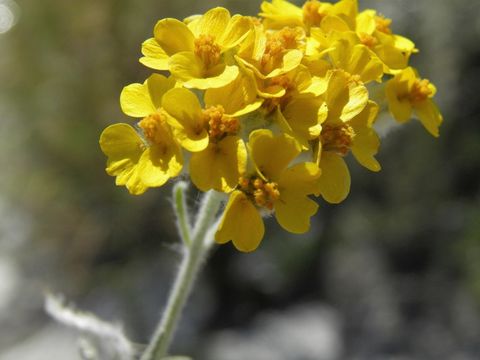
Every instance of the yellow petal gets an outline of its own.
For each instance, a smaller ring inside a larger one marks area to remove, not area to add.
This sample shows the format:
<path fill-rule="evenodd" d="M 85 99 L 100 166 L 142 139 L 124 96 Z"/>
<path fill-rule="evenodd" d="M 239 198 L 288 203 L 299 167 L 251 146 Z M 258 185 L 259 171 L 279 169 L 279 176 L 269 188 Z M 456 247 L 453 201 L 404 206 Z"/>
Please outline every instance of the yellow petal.
<path fill-rule="evenodd" d="M 355 129 L 355 135 L 354 142 L 352 146 L 352 152 L 355 157 L 359 163 L 368 169 L 372 171 L 377 172 L 381 170 L 381 167 L 378 161 L 374 157 L 377 153 L 380 145 L 380 141 L 378 136 L 373 129 L 364 127 L 366 128 Z"/>
<path fill-rule="evenodd" d="M 224 65 L 218 67 L 222 70 L 217 72 L 212 73 L 208 72 L 203 78 L 193 78 L 189 80 L 184 82 L 184 86 L 191 88 L 194 88 L 204 90 L 213 88 L 217 88 L 225 86 L 229 84 L 235 80 L 239 74 L 239 70 L 236 65 L 228 66 L 222 66 Z"/>
<path fill-rule="evenodd" d="M 116 176 L 116 184 L 120 186 L 125 185 L 132 194 L 140 194 L 146 191 L 147 187 L 141 180 L 137 171 L 137 165 L 144 151 L 145 146 L 142 140 L 134 129 L 129 124 L 115 124 L 108 127 L 102 132 L 99 143 L 103 153 L 108 157 L 107 167 L 106 170 L 109 175 Z"/>
<path fill-rule="evenodd" d="M 184 88 L 175 88 L 168 91 L 163 97 L 162 106 L 168 114 L 167 121 L 174 129 L 175 136 L 182 146 L 188 150 L 193 152 L 204 150 L 208 144 L 208 134 L 204 126 L 201 106 L 196 96 L 190 91 Z"/>
<path fill-rule="evenodd" d="M 366 11 L 363 11 L 357 16 L 356 21 L 356 30 L 358 33 L 362 33 L 370 35 L 374 34 L 373 33 L 376 29 L 376 24 L 375 19 L 376 11 L 374 10 L 364 10 Z"/>
<path fill-rule="evenodd" d="M 321 156 L 320 165 L 323 174 L 319 177 L 320 194 L 327 202 L 335 204 L 343 201 L 347 196 L 350 190 L 350 186 L 351 180 L 349 171 L 342 157 L 332 152 L 324 151 Z"/>
<path fill-rule="evenodd" d="M 349 94 L 348 97 L 348 103 L 344 107 L 341 114 L 340 119 L 345 122 L 351 119 L 360 113 L 364 109 L 368 102 L 368 91 L 364 85 L 360 83 L 355 83 L 351 82 L 348 86 L 348 90 Z"/>
<path fill-rule="evenodd" d="M 236 46 L 247 37 L 249 33 L 253 26 L 250 18 L 238 15 L 234 15 L 229 22 L 226 29 L 222 29 L 221 36 L 218 41 L 221 47 L 225 50 L 230 49 Z"/>
<path fill-rule="evenodd" d="M 190 174 L 192 181 L 200 190 L 205 191 L 212 189 L 225 192 L 231 192 L 237 186 L 240 175 L 245 172 L 247 155 L 245 144 L 239 137 L 233 136 L 227 136 L 218 143 L 211 143 L 204 151 L 193 153 L 190 162 Z"/>
<path fill-rule="evenodd" d="M 154 29 L 154 35 L 155 39 L 161 48 L 170 56 L 183 51 L 194 51 L 194 36 L 188 27 L 182 22 L 176 19 L 170 18 L 159 20 Z"/>
<path fill-rule="evenodd" d="M 184 88 L 175 88 L 168 91 L 163 97 L 162 106 L 166 112 L 178 121 L 183 127 L 188 128 L 193 131 L 199 128 L 203 128 L 202 112 L 202 108 L 195 94 Z"/>
<path fill-rule="evenodd" d="M 377 153 L 380 145 L 380 140 L 374 129 L 371 127 L 376 118 L 379 108 L 374 102 L 370 101 L 364 111 L 352 120 L 350 124 L 353 128 L 356 136 L 353 138 L 352 151 L 353 154 L 359 163 L 368 169 L 376 172 L 381 170 L 381 166 L 374 157 Z"/>
<path fill-rule="evenodd" d="M 276 29 L 280 29 L 286 26 L 294 27 L 297 26 L 303 26 L 303 13 L 301 8 L 287 1 L 283 0 L 272 0 L 272 2 L 263 1 L 261 5 L 261 11 L 258 15 L 264 18 L 264 23 L 266 28 Z"/>
<path fill-rule="evenodd" d="M 228 66 L 221 64 L 212 69 L 206 69 L 202 60 L 193 53 L 189 52 L 183 52 L 175 55 L 170 59 L 170 71 L 175 78 L 183 82 L 185 87 L 201 89 L 217 88 L 225 86 L 229 84 L 236 79 L 239 73 L 238 67 L 236 65 Z"/>
<path fill-rule="evenodd" d="M 266 178 L 273 181 L 278 180 L 281 174 L 291 161 L 300 154 L 301 148 L 294 138 L 285 134 L 274 136 L 270 130 L 263 129 L 261 130 L 256 130 L 251 133 L 249 139 L 249 150 L 254 164 L 258 172 Z"/>
<path fill-rule="evenodd" d="M 415 105 L 414 109 L 422 124 L 429 133 L 435 137 L 439 137 L 439 127 L 443 121 L 443 117 L 440 112 L 437 106 L 430 100 L 428 99 Z"/>
<path fill-rule="evenodd" d="M 166 78 L 165 76 L 158 74 L 152 74 L 146 81 L 146 86 L 147 86 L 150 97 L 153 104 L 156 109 L 160 108 L 162 103 L 162 99 L 165 93 L 171 89 L 174 88 L 176 83 L 173 77 Z"/>
<path fill-rule="evenodd" d="M 142 84 L 136 83 L 135 84 L 131 84 L 123 88 L 120 97 L 120 103 L 122 111 L 127 115 L 138 118 L 145 117 L 151 114 L 156 112 L 157 108 L 153 103 L 146 83 Z"/>
<path fill-rule="evenodd" d="M 374 81 L 381 81 L 383 74 L 383 64 L 366 46 L 362 45 L 357 45 L 353 47 L 349 66 L 346 70 L 350 73 L 360 75 L 362 82 L 367 83 Z"/>
<path fill-rule="evenodd" d="M 343 20 L 340 17 L 331 15 L 326 15 L 328 16 L 324 17 L 321 23 L 321 28 L 324 32 L 328 33 L 332 31 L 343 32 L 349 31 L 351 30 L 348 24 Z"/>
<path fill-rule="evenodd" d="M 208 89 L 205 93 L 205 101 L 206 107 L 221 105 L 224 109 L 226 114 L 236 116 L 240 116 L 256 110 L 260 107 L 262 102 L 259 98 L 257 102 L 257 94 L 255 80 L 249 76 L 239 75 L 234 81 L 224 87 L 213 89 Z"/>
<path fill-rule="evenodd" d="M 286 170 L 282 175 L 278 183 L 280 194 L 279 200 L 274 203 L 275 215 L 280 225 L 287 230 L 294 233 L 303 233 L 309 230 L 310 224 L 310 217 L 316 213 L 318 206 L 315 202 L 306 196 L 310 194 L 317 194 L 320 192 L 318 179 L 321 173 L 316 163 L 309 162 L 307 163 L 300 163 Z"/>
<path fill-rule="evenodd" d="M 352 29 L 355 27 L 356 19 L 358 15 L 358 0 L 342 0 L 333 5 L 333 12 L 338 16 L 342 18 Z"/>
<path fill-rule="evenodd" d="M 329 118 L 334 121 L 339 119 L 345 122 L 357 115 L 364 109 L 368 101 L 368 91 L 364 85 L 350 80 L 347 73 L 340 71 L 332 71 L 330 77 L 328 89 L 326 95 L 326 100 L 329 112 Z"/>
<path fill-rule="evenodd" d="M 153 148 L 147 148 L 140 159 L 138 165 L 138 174 L 143 183 L 151 187 L 161 186 L 167 182 L 170 177 L 168 173 L 168 166 L 166 162 L 160 157 L 154 153 Z"/>
<path fill-rule="evenodd" d="M 227 204 L 218 229 L 215 235 L 215 241 L 222 244 L 231 241 L 238 250 L 245 252 L 250 252 L 255 250 L 260 243 L 264 235 L 264 226 L 263 221 L 257 209 L 242 191 L 235 191 L 231 194 Z"/>
<path fill-rule="evenodd" d="M 312 162 L 305 162 L 294 165 L 283 172 L 278 182 L 279 187 L 281 191 L 280 192 L 282 195 L 282 191 L 286 189 L 292 191 L 305 195 L 314 194 L 318 195 L 320 190 L 318 180 L 321 175 L 321 171 L 317 164 Z"/>
<path fill-rule="evenodd" d="M 143 151 L 144 145 L 143 141 L 133 127 L 127 124 L 121 123 L 108 126 L 102 133 L 99 141 L 102 151 L 105 155 L 114 159 L 122 158 L 135 159 L 139 157 Z"/>
<path fill-rule="evenodd" d="M 297 136 L 305 140 L 310 140 L 320 135 L 321 130 L 321 126 L 318 120 L 318 113 L 322 102 L 318 98 L 312 97 L 297 97 L 288 103 L 288 104 L 282 112 L 286 120 L 287 120 Z"/>
<path fill-rule="evenodd" d="M 228 25 L 230 20 L 230 14 L 228 10 L 224 8 L 220 7 L 216 7 L 206 12 L 199 20 L 195 22 L 191 28 L 194 33 L 197 37 L 202 34 L 207 35 L 212 35 L 218 40 L 224 32 Z"/>
<path fill-rule="evenodd" d="M 412 113 L 412 107 L 408 99 L 402 99 L 402 100 L 398 98 L 399 92 L 403 90 L 399 87 L 403 85 L 397 81 L 397 79 L 393 78 L 387 82 L 385 87 L 386 95 L 388 102 L 389 111 L 397 121 L 401 122 L 405 122 L 411 119 Z M 408 90 L 404 90 L 405 92 Z"/>
<path fill-rule="evenodd" d="M 303 53 L 299 50 L 289 50 L 283 57 L 283 63 L 282 68 L 273 70 L 267 77 L 269 78 L 277 76 L 288 72 L 293 70 L 299 66 L 303 57 Z"/>
<path fill-rule="evenodd" d="M 175 177 L 181 172 L 183 164 L 183 158 L 180 147 L 172 143 L 168 146 L 162 145 L 164 146 L 155 145 L 147 149 L 142 156 L 139 162 L 138 171 L 143 183 L 150 187 L 156 187 L 161 186 L 167 182 L 171 177 Z"/>
<path fill-rule="evenodd" d="M 310 217 L 316 213 L 319 205 L 314 201 L 298 192 L 289 189 L 281 192 L 280 199 L 274 203 L 275 212 L 275 216 L 279 224 L 287 231 L 298 234 L 307 232 L 310 227 Z"/>
<path fill-rule="evenodd" d="M 169 64 L 169 69 L 173 76 L 178 80 L 184 82 L 194 79 L 199 78 L 203 78 L 205 73 L 205 67 L 203 61 L 192 52 L 181 52 L 171 56 Z"/>
<path fill-rule="evenodd" d="M 142 50 L 143 57 L 139 59 L 140 63 L 150 68 L 158 70 L 168 70 L 168 65 L 169 57 L 154 38 L 151 38 L 142 43 Z"/>

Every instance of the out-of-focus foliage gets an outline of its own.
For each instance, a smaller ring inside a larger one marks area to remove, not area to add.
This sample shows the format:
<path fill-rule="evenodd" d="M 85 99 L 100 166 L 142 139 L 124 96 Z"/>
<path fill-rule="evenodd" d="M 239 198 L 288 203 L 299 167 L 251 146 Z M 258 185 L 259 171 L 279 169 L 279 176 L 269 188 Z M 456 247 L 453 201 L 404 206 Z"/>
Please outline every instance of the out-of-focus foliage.
<path fill-rule="evenodd" d="M 376 8 L 393 20 L 393 31 L 411 37 L 422 51 L 411 60 L 438 86 L 438 103 L 446 117 L 439 140 L 432 139 L 413 122 L 404 129 L 391 132 L 378 157 L 384 169 L 374 176 L 352 162 L 353 190 L 348 200 L 339 206 L 322 205 L 310 234 L 292 238 L 278 231 L 254 254 L 243 255 L 226 246 L 216 251 L 198 283 L 177 338 L 173 352 L 210 360 L 244 359 L 241 354 L 248 348 L 250 358 L 318 359 L 320 350 L 331 359 L 367 359 L 400 356 L 406 359 L 454 358 L 475 359 L 480 352 L 480 186 L 480 24 L 477 19 L 480 5 L 471 1 L 405 0 L 361 1 L 362 6 Z M 176 266 L 175 233 L 167 189 L 155 190 L 142 197 L 130 197 L 124 188 L 115 188 L 104 171 L 104 158 L 98 147 L 98 135 L 107 124 L 127 120 L 119 111 L 118 96 L 123 85 L 141 81 L 149 75 L 138 63 L 140 41 L 149 36 L 157 19 L 168 17 L 184 17 L 218 5 L 236 12 L 255 14 L 259 1 L 162 1 L 104 0 L 100 1 L 18 0 L 17 25 L 0 36 L 0 189 L 0 359 L 75 358 L 73 339 L 49 324 L 41 309 L 44 288 L 65 292 L 67 296 L 103 318 L 123 321 L 129 337 L 144 344 L 158 317 Z M 297 349 L 291 328 L 304 335 L 306 354 L 281 352 L 282 347 Z M 191 203 L 195 205 L 197 196 L 192 190 Z"/>

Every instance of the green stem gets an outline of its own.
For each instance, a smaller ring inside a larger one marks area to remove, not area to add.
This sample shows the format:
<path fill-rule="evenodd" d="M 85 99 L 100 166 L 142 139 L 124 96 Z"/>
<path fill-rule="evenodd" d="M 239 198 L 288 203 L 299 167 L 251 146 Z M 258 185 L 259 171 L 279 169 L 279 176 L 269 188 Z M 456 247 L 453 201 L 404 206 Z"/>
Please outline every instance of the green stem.
<path fill-rule="evenodd" d="M 182 181 L 178 181 L 173 187 L 174 209 L 176 214 L 177 222 L 177 227 L 181 238 L 184 243 L 187 247 L 191 247 L 191 230 L 189 216 L 187 208 L 185 196 L 185 192 L 188 186 L 186 182 Z"/>
<path fill-rule="evenodd" d="M 192 242 L 190 246 L 184 246 L 183 258 L 167 302 L 165 310 L 152 338 L 152 339 L 140 360 L 159 360 L 166 356 L 184 306 L 190 293 L 195 280 L 202 264 L 213 242 L 207 241 L 208 231 L 215 221 L 217 213 L 221 204 L 222 194 L 212 191 L 208 191 L 203 197 L 193 232 Z"/>

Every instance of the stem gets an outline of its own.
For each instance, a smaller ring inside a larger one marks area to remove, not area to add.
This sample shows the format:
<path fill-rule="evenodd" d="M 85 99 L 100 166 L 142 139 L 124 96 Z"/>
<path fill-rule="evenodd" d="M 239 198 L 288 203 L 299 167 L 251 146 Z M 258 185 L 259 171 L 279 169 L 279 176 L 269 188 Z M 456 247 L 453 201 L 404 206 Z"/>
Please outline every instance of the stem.
<path fill-rule="evenodd" d="M 183 181 L 178 181 L 174 186 L 173 191 L 174 205 L 174 209 L 176 214 L 177 222 L 177 227 L 181 238 L 184 243 L 187 247 L 191 247 L 191 229 L 190 225 L 189 216 L 187 209 L 185 197 L 185 192 L 187 188 L 187 183 Z"/>
<path fill-rule="evenodd" d="M 190 246 L 184 246 L 183 258 L 176 278 L 169 296 L 165 310 L 152 338 L 152 339 L 140 360 L 156 360 L 161 359 L 167 355 L 168 348 L 170 344 L 180 318 L 183 308 L 191 291 L 194 282 L 205 257 L 211 247 L 205 245 L 214 243 L 205 239 L 215 219 L 220 206 L 222 197 L 220 193 L 209 191 L 204 195 L 195 224 L 192 241 Z"/>

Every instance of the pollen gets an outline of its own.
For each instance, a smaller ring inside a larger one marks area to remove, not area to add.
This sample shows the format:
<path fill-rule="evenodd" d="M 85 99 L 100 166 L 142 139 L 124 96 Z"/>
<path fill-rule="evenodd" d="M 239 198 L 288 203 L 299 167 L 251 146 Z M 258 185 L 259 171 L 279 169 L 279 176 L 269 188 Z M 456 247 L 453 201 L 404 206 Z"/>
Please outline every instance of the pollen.
<path fill-rule="evenodd" d="M 287 104 L 292 97 L 292 95 L 296 90 L 296 85 L 294 81 L 287 75 L 281 75 L 274 78 L 269 82 L 269 86 L 272 87 L 280 86 L 287 92 L 281 97 L 271 98 L 267 99 L 263 102 L 262 107 L 266 112 L 268 114 L 272 112 L 279 106 L 282 108 Z"/>
<path fill-rule="evenodd" d="M 195 39 L 194 44 L 194 53 L 203 60 L 204 64 L 208 67 L 211 67 L 216 65 L 220 62 L 221 52 L 220 46 L 215 42 L 215 38 L 210 35 L 201 35 Z"/>
<path fill-rule="evenodd" d="M 221 106 L 211 106 L 203 111 L 204 124 L 207 126 L 210 139 L 215 140 L 220 140 L 224 137 L 228 135 L 234 135 L 238 133 L 240 126 L 238 119 L 233 117 L 227 116 L 224 113 L 224 108 Z"/>
<path fill-rule="evenodd" d="M 166 119 L 164 114 L 160 113 L 156 113 L 148 116 L 141 120 L 138 125 L 143 131 L 145 137 L 150 143 L 155 144 L 161 144 L 165 142 L 169 135 L 168 130 L 166 126 Z"/>
<path fill-rule="evenodd" d="M 361 43 L 371 49 L 375 47 L 378 43 L 378 39 L 375 37 L 366 33 L 360 33 L 359 36 Z"/>
<path fill-rule="evenodd" d="M 267 34 L 267 41 L 264 54 L 261 60 L 262 67 L 268 72 L 272 70 L 276 65 L 282 61 L 283 56 L 287 50 L 294 49 L 298 49 L 301 41 L 304 36 L 304 32 L 299 28 L 284 27 L 283 29 L 272 34 Z"/>
<path fill-rule="evenodd" d="M 323 148 L 327 151 L 333 151 L 342 156 L 346 156 L 350 150 L 355 136 L 355 132 L 351 126 L 347 124 L 336 126 L 331 126 L 327 125 L 323 127 L 322 132 L 320 136 L 320 140 Z"/>
<path fill-rule="evenodd" d="M 392 21 L 392 20 L 381 15 L 377 15 L 379 16 L 375 16 L 376 30 L 383 33 L 388 34 L 392 34 L 391 28 L 390 28 Z"/>
<path fill-rule="evenodd" d="M 416 79 L 410 92 L 408 96 L 409 101 L 412 103 L 416 103 L 421 102 L 425 100 L 433 95 L 433 92 L 431 88 L 431 84 L 429 80 L 425 79 Z"/>
<path fill-rule="evenodd" d="M 256 176 L 249 178 L 241 177 L 239 180 L 239 189 L 252 199 L 257 206 L 264 209 L 273 210 L 274 204 L 280 197 L 280 192 L 278 188 L 278 184 L 274 182 L 269 182 L 262 179 Z"/>
<path fill-rule="evenodd" d="M 321 13 L 320 10 L 321 3 L 316 0 L 309 0 L 304 4 L 302 9 L 303 11 L 303 20 L 304 24 L 308 27 L 318 27 L 325 16 L 325 14 Z"/>

